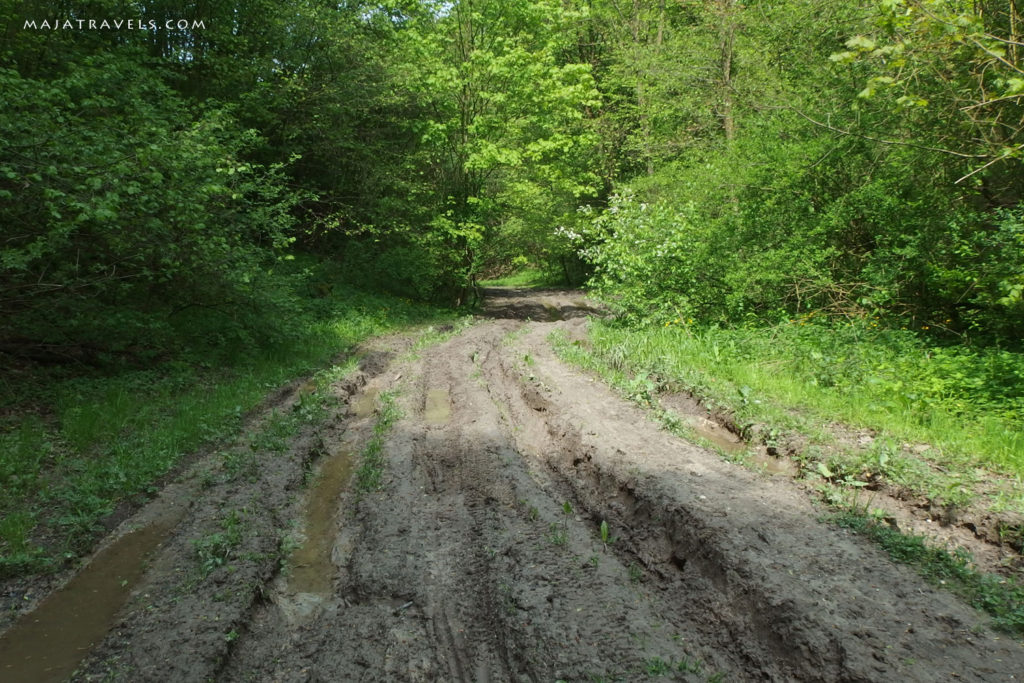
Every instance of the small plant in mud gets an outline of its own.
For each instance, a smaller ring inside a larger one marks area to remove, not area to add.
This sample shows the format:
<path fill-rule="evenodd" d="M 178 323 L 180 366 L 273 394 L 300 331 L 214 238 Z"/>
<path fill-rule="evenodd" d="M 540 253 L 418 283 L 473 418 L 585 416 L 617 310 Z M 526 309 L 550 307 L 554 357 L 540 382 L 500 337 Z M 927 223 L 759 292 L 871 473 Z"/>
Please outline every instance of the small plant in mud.
<path fill-rule="evenodd" d="M 651 676 L 669 676 L 676 672 L 681 673 L 690 673 L 699 675 L 703 674 L 705 670 L 703 662 L 699 659 L 684 656 L 681 660 L 677 661 L 671 659 L 667 661 L 657 657 L 648 660 L 644 671 Z M 716 673 L 709 676 L 707 680 L 712 680 L 721 681 L 721 673 Z"/>
<path fill-rule="evenodd" d="M 298 535 L 297 529 L 294 527 L 282 535 L 280 539 L 277 553 L 280 571 L 283 575 L 287 575 L 291 572 L 291 567 L 288 560 L 292 555 L 301 545 L 301 541 Z"/>
<path fill-rule="evenodd" d="M 570 517 L 573 513 L 573 507 L 569 501 L 565 501 L 562 506 L 563 517 L 560 523 L 551 523 L 549 539 L 556 545 L 566 545 L 568 541 L 569 535 L 568 524 Z"/>
<path fill-rule="evenodd" d="M 647 662 L 646 668 L 646 672 L 648 675 L 661 676 L 667 675 L 672 672 L 672 667 L 670 663 L 663 660 L 659 657 L 655 657 Z"/>
<path fill-rule="evenodd" d="M 241 543 L 244 511 L 240 514 L 238 510 L 234 510 L 221 521 L 221 531 L 209 535 L 193 541 L 193 546 L 203 577 L 207 576 L 216 569 L 226 564 L 230 558 L 232 553 Z"/>
<path fill-rule="evenodd" d="M 606 520 L 602 520 L 600 527 L 600 534 L 605 553 L 609 545 L 614 543 L 617 539 L 617 537 L 611 536 L 610 533 L 609 527 Z"/>
<path fill-rule="evenodd" d="M 251 451 L 270 451 L 279 453 L 287 451 L 289 440 L 295 434 L 297 426 L 291 416 L 274 412 L 258 432 L 250 436 L 249 443 Z"/>
<path fill-rule="evenodd" d="M 704 670 L 703 664 L 700 660 L 695 658 L 684 657 L 676 664 L 676 670 L 680 672 L 687 673 L 702 674 Z"/>
<path fill-rule="evenodd" d="M 253 452 L 246 452 L 242 450 L 236 449 L 228 451 L 223 454 L 223 462 L 222 466 L 228 480 L 241 476 L 252 482 L 257 481 L 260 473 L 256 457 Z"/>
<path fill-rule="evenodd" d="M 325 394 L 316 390 L 308 393 L 301 393 L 297 401 L 292 408 L 294 416 L 298 419 L 307 423 L 316 423 L 322 421 L 327 416 L 327 402 L 325 398 Z"/>
<path fill-rule="evenodd" d="M 378 417 L 373 429 L 374 435 L 364 448 L 361 454 L 361 464 L 356 473 L 356 486 L 359 491 L 364 492 L 379 490 L 382 485 L 384 458 L 382 450 L 384 437 L 390 430 L 393 425 L 401 416 L 401 412 L 396 403 L 396 392 L 386 392 L 379 396 L 380 406 Z"/>
<path fill-rule="evenodd" d="M 657 391 L 657 385 L 645 374 L 638 374 L 629 384 L 626 390 L 627 396 L 632 401 L 645 405 L 653 405 Z"/>

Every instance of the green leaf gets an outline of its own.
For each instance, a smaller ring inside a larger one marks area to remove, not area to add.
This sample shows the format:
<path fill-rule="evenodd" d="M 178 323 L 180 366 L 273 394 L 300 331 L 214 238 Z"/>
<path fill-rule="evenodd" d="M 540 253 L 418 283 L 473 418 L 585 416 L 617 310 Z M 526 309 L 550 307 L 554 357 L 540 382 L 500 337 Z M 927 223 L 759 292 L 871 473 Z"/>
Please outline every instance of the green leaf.
<path fill-rule="evenodd" d="M 1007 79 L 1007 86 L 1003 96 L 1010 96 L 1021 93 L 1024 93 L 1024 78 L 1015 78 L 1017 77 Z"/>
<path fill-rule="evenodd" d="M 858 35 L 852 37 L 846 41 L 845 45 L 852 50 L 867 51 L 875 50 L 876 44 L 873 40 L 862 35 Z"/>

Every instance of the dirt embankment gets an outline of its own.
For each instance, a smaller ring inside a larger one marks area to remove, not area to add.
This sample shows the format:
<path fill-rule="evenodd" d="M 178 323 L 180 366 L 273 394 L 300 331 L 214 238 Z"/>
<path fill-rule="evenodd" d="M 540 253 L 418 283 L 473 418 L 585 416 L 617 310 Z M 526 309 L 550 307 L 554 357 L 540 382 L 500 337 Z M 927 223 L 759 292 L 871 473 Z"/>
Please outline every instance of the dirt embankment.
<path fill-rule="evenodd" d="M 379 341 L 358 382 L 338 391 L 339 407 L 325 428 L 301 435 L 285 452 L 263 454 L 244 478 L 198 478 L 184 514 L 157 550 L 116 621 L 73 676 L 85 680 L 475 681 L 642 680 L 664 676 L 680 680 L 1011 681 L 1024 670 L 1024 647 L 987 629 L 985 617 L 925 583 L 863 540 L 821 522 L 806 495 L 784 478 L 756 475 L 661 430 L 636 407 L 555 359 L 546 336 L 559 326 L 578 336 L 588 307 L 576 294 L 491 290 L 492 317 L 438 345 L 412 353 L 401 338 Z M 383 462 L 379 491 L 358 491 L 349 479 L 376 439 Z M 231 552 L 202 568 L 204 539 L 233 534 L 240 528 Z M 279 572 L 278 538 L 298 518 L 290 568 Z M 378 406 L 392 395 L 402 415 L 383 433 Z M 319 474 L 303 489 L 303 472 L 312 458 Z"/>

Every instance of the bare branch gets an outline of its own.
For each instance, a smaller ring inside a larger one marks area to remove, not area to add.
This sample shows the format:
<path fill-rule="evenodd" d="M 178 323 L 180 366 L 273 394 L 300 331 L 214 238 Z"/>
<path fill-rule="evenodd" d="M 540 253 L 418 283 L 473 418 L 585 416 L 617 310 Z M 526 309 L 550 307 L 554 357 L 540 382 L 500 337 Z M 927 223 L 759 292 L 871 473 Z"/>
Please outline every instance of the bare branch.
<path fill-rule="evenodd" d="M 1014 100 L 1019 100 L 1024 97 L 1024 93 L 1020 93 L 1018 94 L 1005 96 L 980 102 L 960 108 L 961 111 L 966 111 L 1003 101 Z"/>
<path fill-rule="evenodd" d="M 1010 152 L 996 157 L 984 165 L 974 170 L 957 180 L 954 184 L 959 184 L 959 183 L 1002 160 L 1010 158 Z M 1015 147 L 1013 151 L 1018 151 L 1024 148 L 1024 144 Z"/>
<path fill-rule="evenodd" d="M 853 136 L 888 145 L 903 146 L 942 153 L 962 158 L 989 159 L 991 154 L 974 154 L 959 152 L 952 150 L 898 140 L 889 140 L 839 128 L 827 123 L 820 122 L 795 108 L 791 107 L 782 107 L 792 111 L 813 124 L 844 135 Z"/>

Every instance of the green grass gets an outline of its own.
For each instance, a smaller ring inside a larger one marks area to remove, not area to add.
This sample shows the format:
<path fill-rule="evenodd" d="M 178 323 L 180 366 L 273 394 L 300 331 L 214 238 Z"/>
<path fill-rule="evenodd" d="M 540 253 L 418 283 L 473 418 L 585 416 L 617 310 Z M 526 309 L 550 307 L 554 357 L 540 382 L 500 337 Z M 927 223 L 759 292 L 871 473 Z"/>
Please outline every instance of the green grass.
<path fill-rule="evenodd" d="M 478 285 L 482 287 L 494 287 L 543 288 L 565 286 L 561 278 L 541 269 L 526 268 L 510 275 L 490 280 L 479 281 Z"/>
<path fill-rule="evenodd" d="M 876 330 L 869 326 L 836 328 L 825 325 L 790 323 L 768 328 L 702 329 L 682 325 L 637 329 L 596 321 L 591 326 L 592 348 L 576 350 L 577 361 L 602 366 L 654 388 L 690 392 L 734 415 L 739 426 L 762 424 L 813 432 L 832 421 L 877 432 L 891 443 L 912 442 L 932 445 L 927 458 L 968 475 L 978 464 L 1012 477 L 1024 478 L 1024 353 L 929 347 L 908 332 Z"/>
<path fill-rule="evenodd" d="M 361 492 L 378 491 L 382 486 L 385 459 L 383 451 L 384 438 L 397 420 L 401 418 L 401 412 L 395 401 L 396 397 L 394 393 L 386 392 L 379 395 L 379 408 L 377 420 L 374 426 L 373 436 L 360 453 L 360 466 L 355 475 L 356 483 L 356 489 Z"/>
<path fill-rule="evenodd" d="M 220 525 L 221 530 L 204 537 L 193 540 L 193 548 L 202 577 L 206 577 L 217 568 L 226 565 L 241 542 L 243 537 L 245 516 L 247 511 L 243 509 L 240 514 L 238 510 L 233 510 L 221 520 Z"/>
<path fill-rule="evenodd" d="M 643 673 L 652 678 L 665 677 L 674 677 L 678 674 L 694 674 L 703 677 L 705 681 L 714 682 L 720 681 L 724 678 L 721 673 L 712 671 L 708 672 L 704 663 L 699 659 L 684 656 L 681 660 L 665 660 L 659 657 L 654 657 L 646 662 Z"/>
<path fill-rule="evenodd" d="M 283 304 L 274 310 L 275 317 L 285 311 L 289 317 L 266 322 L 277 331 L 267 339 L 248 338 L 229 327 L 222 338 L 184 344 L 162 361 L 137 367 L 71 368 L 37 368 L 32 375 L 0 386 L 0 410 L 0 488 L 0 577 L 49 570 L 91 548 L 102 521 L 120 502 L 151 493 L 160 477 L 170 471 L 181 458 L 206 444 L 220 442 L 239 433 L 246 414 L 277 388 L 297 377 L 306 376 L 370 336 L 417 324 L 457 322 L 453 313 L 398 298 L 363 292 L 337 281 L 317 290 L 307 286 L 312 276 L 299 277 L 293 273 L 281 278 Z M 182 336 L 199 327 L 208 331 L 220 329 L 218 319 L 191 319 L 181 331 Z M 267 447 L 279 446 L 286 436 L 261 433 Z M 216 318 L 221 312 L 204 313 Z"/>

